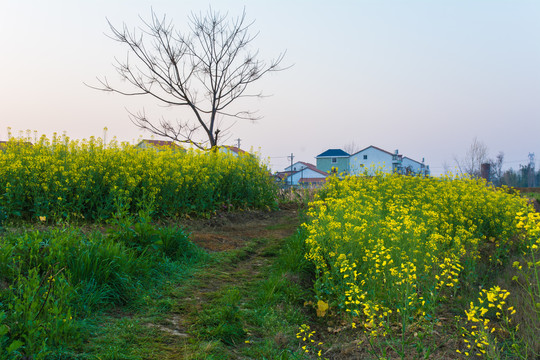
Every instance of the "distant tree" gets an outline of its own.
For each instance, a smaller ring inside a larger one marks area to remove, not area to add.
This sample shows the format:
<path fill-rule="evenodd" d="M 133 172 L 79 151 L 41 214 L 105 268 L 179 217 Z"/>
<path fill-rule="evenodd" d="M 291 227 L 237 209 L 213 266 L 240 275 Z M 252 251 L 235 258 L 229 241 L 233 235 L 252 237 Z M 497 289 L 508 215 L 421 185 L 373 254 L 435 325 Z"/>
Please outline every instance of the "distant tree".
<path fill-rule="evenodd" d="M 488 150 L 485 144 L 480 141 L 476 138 L 474 138 L 472 143 L 466 152 L 465 157 L 461 159 L 454 157 L 458 169 L 461 174 L 467 174 L 472 176 L 479 177 L 481 170 L 481 164 L 489 162 L 488 155 Z"/>
<path fill-rule="evenodd" d="M 492 181 L 496 186 L 500 186 L 502 183 L 502 179 L 503 173 L 502 169 L 504 158 L 504 154 L 501 150 L 496 157 L 495 160 L 490 161 L 491 167 L 491 177 Z"/>
<path fill-rule="evenodd" d="M 502 185 L 511 186 L 515 187 L 520 186 L 520 177 L 519 173 L 518 173 L 511 168 L 503 172 L 501 180 Z"/>
<path fill-rule="evenodd" d="M 529 174 L 531 170 L 530 168 L 530 164 L 526 165 L 519 165 L 519 170 L 513 170 L 512 168 L 505 170 L 502 174 L 501 180 L 501 184 L 512 187 L 529 187 L 529 182 L 530 176 Z M 533 173 L 536 180 L 540 180 L 540 171 Z"/>
<path fill-rule="evenodd" d="M 262 97 L 261 93 L 252 93 L 247 91 L 249 86 L 268 73 L 283 70 L 280 66 L 284 53 L 267 63 L 258 59 L 258 51 L 251 51 L 250 47 L 257 34 L 250 36 L 250 28 L 254 22 L 247 22 L 245 11 L 238 18 L 230 18 L 211 9 L 205 14 L 192 14 L 189 20 L 190 31 L 184 33 L 176 30 L 172 22 L 167 20 L 165 16 L 159 18 L 152 10 L 150 21 L 143 21 L 143 25 L 137 29 L 130 30 L 125 23 L 120 29 L 109 23 L 112 33 L 111 38 L 128 47 L 128 55 L 124 61 L 116 60 L 115 67 L 122 80 L 123 87 L 112 86 L 106 77 L 98 78 L 100 85 L 92 88 L 130 96 L 145 95 L 155 98 L 162 105 L 188 108 L 188 117 L 181 120 L 149 119 L 143 110 L 136 113 L 130 113 L 130 119 L 135 125 L 152 133 L 178 142 L 191 143 L 202 149 L 216 147 L 228 127 L 224 129 L 221 119 L 232 118 L 254 120 L 258 119 L 252 111 L 231 111 L 231 105 L 241 98 L 252 97 Z"/>
<path fill-rule="evenodd" d="M 343 146 L 343 150 L 349 154 L 354 154 L 362 149 L 362 148 L 353 141 L 351 141 L 351 142 Z"/>

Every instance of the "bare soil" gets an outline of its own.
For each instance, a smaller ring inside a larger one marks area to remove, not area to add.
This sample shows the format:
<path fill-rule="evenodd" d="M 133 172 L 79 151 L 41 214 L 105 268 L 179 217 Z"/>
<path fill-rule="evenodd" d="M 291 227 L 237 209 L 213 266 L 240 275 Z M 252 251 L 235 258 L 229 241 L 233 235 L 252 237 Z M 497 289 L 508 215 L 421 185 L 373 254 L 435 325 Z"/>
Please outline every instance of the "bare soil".
<path fill-rule="evenodd" d="M 222 213 L 210 219 L 203 219 L 185 220 L 181 223 L 191 234 L 190 239 L 198 245 L 210 251 L 215 252 L 227 251 L 240 248 L 245 246 L 246 242 L 256 238 L 284 238 L 291 235 L 295 230 L 298 223 L 297 209 L 287 209 L 283 210 L 268 212 L 264 211 L 249 211 L 229 213 Z"/>

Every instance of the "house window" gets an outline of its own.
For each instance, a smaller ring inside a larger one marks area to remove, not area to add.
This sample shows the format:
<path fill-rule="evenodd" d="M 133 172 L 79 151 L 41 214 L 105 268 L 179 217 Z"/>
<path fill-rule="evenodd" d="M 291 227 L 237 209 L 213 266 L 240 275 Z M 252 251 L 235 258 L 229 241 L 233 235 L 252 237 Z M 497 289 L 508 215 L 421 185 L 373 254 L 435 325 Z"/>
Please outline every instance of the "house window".
<path fill-rule="evenodd" d="M 333 163 L 337 163 L 337 158 L 332 158 L 331 161 Z"/>
<path fill-rule="evenodd" d="M 363 159 L 366 160 L 367 160 L 368 156 L 367 155 L 363 155 Z"/>

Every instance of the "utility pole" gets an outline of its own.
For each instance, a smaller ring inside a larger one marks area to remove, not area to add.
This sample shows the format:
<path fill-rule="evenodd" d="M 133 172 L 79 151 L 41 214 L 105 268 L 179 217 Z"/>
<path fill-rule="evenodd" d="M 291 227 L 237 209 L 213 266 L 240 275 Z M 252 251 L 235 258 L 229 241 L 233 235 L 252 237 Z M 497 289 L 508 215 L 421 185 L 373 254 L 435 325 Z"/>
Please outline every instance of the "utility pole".
<path fill-rule="evenodd" d="M 291 166 L 290 168 L 291 176 L 292 174 L 293 168 L 292 170 L 294 156 L 292 152 L 290 156 L 288 156 L 288 160 L 289 158 L 291 162 Z M 290 177 L 291 179 L 291 188 L 293 184 L 292 176 Z"/>
<path fill-rule="evenodd" d="M 528 155 L 529 159 L 528 174 L 528 187 L 535 187 L 535 157 L 534 153 L 529 153 Z"/>
<path fill-rule="evenodd" d="M 239 138 L 234 140 L 237 141 L 237 148 L 240 149 L 240 145 L 241 139 Z"/>

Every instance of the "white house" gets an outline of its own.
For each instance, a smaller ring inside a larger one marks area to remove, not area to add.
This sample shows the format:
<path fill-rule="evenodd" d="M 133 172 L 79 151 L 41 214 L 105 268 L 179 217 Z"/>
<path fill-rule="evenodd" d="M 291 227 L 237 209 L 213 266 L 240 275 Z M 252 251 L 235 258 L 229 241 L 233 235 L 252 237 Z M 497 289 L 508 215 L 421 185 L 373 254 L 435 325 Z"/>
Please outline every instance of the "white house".
<path fill-rule="evenodd" d="M 311 164 L 300 161 L 297 162 L 285 168 L 285 172 L 294 172 L 302 170 L 308 168 L 308 166 Z"/>
<path fill-rule="evenodd" d="M 225 145 L 223 146 L 219 146 L 219 152 L 232 155 L 236 157 L 237 157 L 241 154 L 248 154 L 247 152 L 239 148 L 234 146 L 229 146 Z"/>
<path fill-rule="evenodd" d="M 316 166 L 312 164 L 300 161 L 287 167 L 284 172 L 277 173 L 277 175 L 284 179 L 284 183 L 287 185 L 298 186 L 298 185 L 307 186 L 317 186 L 325 182 L 326 178 L 329 174 L 316 168 Z"/>
<path fill-rule="evenodd" d="M 385 173 L 401 172 L 401 167 L 402 155 L 399 154 L 397 149 L 394 153 L 392 153 L 374 146 L 370 146 L 350 155 L 349 161 L 349 171 L 351 175 L 357 175 L 366 173 L 373 174 L 377 171 Z"/>
<path fill-rule="evenodd" d="M 369 146 L 349 156 L 349 174 L 354 175 L 366 174 L 372 175 L 377 172 L 388 173 L 396 173 L 408 175 L 423 175 L 425 176 L 430 174 L 429 166 L 426 166 L 423 161 L 419 162 L 408 157 L 403 157 L 397 149 L 393 153 L 374 146 Z"/>
<path fill-rule="evenodd" d="M 408 157 L 403 157 L 402 160 L 402 164 L 403 174 L 410 175 L 423 175 L 425 176 L 430 174 L 429 166 L 424 165 L 424 160 L 423 158 L 421 163 Z"/>

